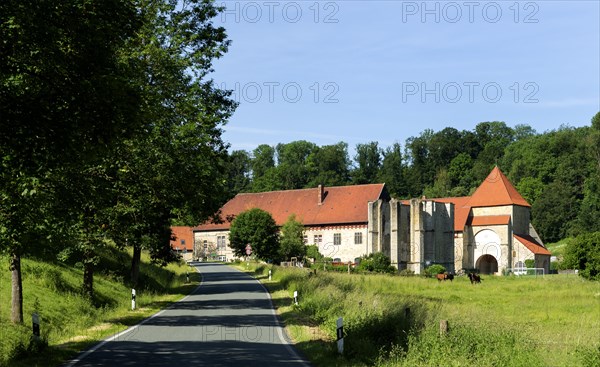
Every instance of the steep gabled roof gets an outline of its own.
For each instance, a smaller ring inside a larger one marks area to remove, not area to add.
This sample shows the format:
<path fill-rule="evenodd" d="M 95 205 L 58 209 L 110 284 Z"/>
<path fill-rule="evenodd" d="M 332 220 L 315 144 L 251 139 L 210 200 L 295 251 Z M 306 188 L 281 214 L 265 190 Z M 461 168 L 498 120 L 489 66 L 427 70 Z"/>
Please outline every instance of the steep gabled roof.
<path fill-rule="evenodd" d="M 532 237 L 528 235 L 520 235 L 514 234 L 513 237 L 521 243 L 530 251 L 535 254 L 546 255 L 551 255 L 551 252 L 541 245 Z"/>
<path fill-rule="evenodd" d="M 531 205 L 521 196 L 508 179 L 500 170 L 497 166 L 496 166 L 482 183 L 471 197 L 468 203 L 468 206 L 473 207 L 483 207 L 509 205 L 518 205 L 528 207 Z"/>
<path fill-rule="evenodd" d="M 225 230 L 229 229 L 231 221 L 236 215 L 248 209 L 259 208 L 269 212 L 273 217 L 277 225 L 281 226 L 285 223 L 291 214 L 295 214 L 297 219 L 305 225 L 322 225 L 368 223 L 368 202 L 377 200 L 387 195 L 384 184 L 369 184 L 364 185 L 329 187 L 323 188 L 322 202 L 319 204 L 320 188 L 238 194 L 221 208 L 221 217 L 224 222 L 219 224 L 211 223 L 205 223 L 193 229 L 202 231 L 215 230 Z"/>
<path fill-rule="evenodd" d="M 462 232 L 469 219 L 471 208 L 476 207 L 485 207 L 509 205 L 517 205 L 530 207 L 530 205 L 518 192 L 497 166 L 496 166 L 471 197 L 458 197 L 440 198 L 430 199 L 435 201 L 447 203 L 453 203 L 455 207 L 454 218 L 454 229 L 458 232 Z M 485 225 L 482 223 L 495 224 L 503 224 L 507 223 L 507 216 L 501 216 L 504 218 L 480 218 L 479 216 L 471 219 L 471 225 Z"/>

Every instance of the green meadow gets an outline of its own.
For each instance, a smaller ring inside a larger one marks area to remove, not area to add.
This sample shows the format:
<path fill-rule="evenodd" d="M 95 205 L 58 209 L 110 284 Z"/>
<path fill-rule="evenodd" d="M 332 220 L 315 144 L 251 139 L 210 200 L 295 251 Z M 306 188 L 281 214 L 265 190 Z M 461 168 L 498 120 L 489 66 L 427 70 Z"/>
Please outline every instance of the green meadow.
<path fill-rule="evenodd" d="M 200 276 L 183 263 L 173 264 L 163 268 L 151 264 L 146 253 L 142 255 L 140 284 L 136 290 L 136 311 L 131 311 L 131 288 L 125 285 L 131 257 L 129 253 L 108 246 L 104 251 L 94 281 L 95 298 L 91 301 L 81 296 L 80 289 L 84 273 L 78 264 L 67 265 L 46 260 L 22 259 L 24 310 L 24 325 L 14 325 L 10 323 L 11 274 L 8 270 L 8 259 L 0 256 L 0 263 L 6 265 L 0 275 L 0 366 L 57 366 L 86 348 L 109 336 L 132 326 L 186 295 L 199 284 Z M 40 327 L 42 343 L 33 343 L 31 339 L 31 315 L 35 310 L 41 317 Z M 190 283 L 186 285 L 186 274 L 190 270 Z"/>
<path fill-rule="evenodd" d="M 484 276 L 481 284 L 472 285 L 466 277 L 458 277 L 453 281 L 440 282 L 431 278 L 362 274 L 347 274 L 292 268 L 273 267 L 250 263 L 250 270 L 270 289 L 274 301 L 290 335 L 302 352 L 317 366 L 590 366 L 600 366 L 600 283 L 587 281 L 576 276 L 550 275 L 543 277 L 506 277 Z M 337 317 L 344 317 L 345 347 L 344 354 L 340 357 L 335 346 L 336 322 Z M 440 320 L 448 321 L 448 332 L 440 333 Z M 299 292 L 299 306 L 293 304 L 292 295 L 295 290 Z M 267 278 L 269 268 L 274 274 L 271 282 Z"/>

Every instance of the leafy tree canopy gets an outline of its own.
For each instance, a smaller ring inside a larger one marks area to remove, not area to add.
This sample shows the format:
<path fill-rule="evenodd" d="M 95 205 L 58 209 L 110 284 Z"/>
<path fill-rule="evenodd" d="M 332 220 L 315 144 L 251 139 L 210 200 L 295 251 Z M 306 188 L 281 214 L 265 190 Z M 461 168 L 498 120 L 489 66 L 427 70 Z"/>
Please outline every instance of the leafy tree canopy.
<path fill-rule="evenodd" d="M 579 275 L 587 279 L 594 280 L 600 280 L 600 232 L 594 232 L 592 233 L 587 233 L 568 240 L 564 255 L 563 266 L 564 268 L 579 269 Z"/>
<path fill-rule="evenodd" d="M 280 250 L 281 259 L 285 261 L 291 259 L 291 257 L 296 257 L 301 258 L 306 257 L 307 249 L 303 239 L 304 227 L 302 223 L 297 220 L 295 215 L 293 213 L 284 224 L 281 229 Z"/>
<path fill-rule="evenodd" d="M 266 261 L 273 261 L 278 259 L 279 253 L 279 242 L 278 229 L 274 220 L 268 212 L 257 208 L 253 208 L 241 213 L 232 221 L 229 236 L 230 246 L 233 250 L 236 256 L 241 257 L 246 256 L 246 246 L 250 244 L 254 255 Z"/>

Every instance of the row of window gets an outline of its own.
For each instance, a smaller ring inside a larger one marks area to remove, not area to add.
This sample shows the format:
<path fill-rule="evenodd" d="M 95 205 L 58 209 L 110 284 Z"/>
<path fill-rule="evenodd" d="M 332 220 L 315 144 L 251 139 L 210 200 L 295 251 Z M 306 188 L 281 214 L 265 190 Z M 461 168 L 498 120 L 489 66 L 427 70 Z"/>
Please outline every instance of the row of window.
<path fill-rule="evenodd" d="M 226 236 L 217 236 L 217 250 L 224 250 L 226 247 Z M 209 241 L 205 240 L 203 242 L 203 247 L 205 252 L 208 251 L 208 242 Z"/>
<path fill-rule="evenodd" d="M 226 236 L 217 236 L 217 250 L 224 250 L 226 247 Z M 363 232 L 354 232 L 354 244 L 358 245 L 363 243 Z M 319 234 L 315 234 L 313 237 L 313 243 L 317 245 L 322 244 L 323 239 L 323 235 Z M 334 233 L 334 245 L 341 245 L 341 233 Z M 206 251 L 208 248 L 208 244 L 206 240 L 204 240 L 204 250 Z M 308 236 L 304 234 L 304 244 L 308 243 Z"/>
<path fill-rule="evenodd" d="M 354 244 L 358 245 L 363 243 L 363 233 L 361 232 L 355 232 L 354 235 Z M 313 243 L 317 245 L 321 244 L 323 240 L 323 235 L 319 234 L 315 234 L 314 236 L 313 234 Z M 341 233 L 334 233 L 333 239 L 334 239 L 333 245 L 341 245 Z M 304 235 L 304 243 L 307 244 L 309 240 L 307 235 Z"/>

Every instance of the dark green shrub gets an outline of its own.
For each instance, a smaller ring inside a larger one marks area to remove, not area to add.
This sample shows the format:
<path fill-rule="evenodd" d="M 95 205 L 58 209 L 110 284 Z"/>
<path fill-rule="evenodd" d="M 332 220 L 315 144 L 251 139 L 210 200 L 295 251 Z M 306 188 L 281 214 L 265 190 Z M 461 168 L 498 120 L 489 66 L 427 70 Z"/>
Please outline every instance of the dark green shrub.
<path fill-rule="evenodd" d="M 415 272 L 409 269 L 404 269 L 398 273 L 400 274 L 398 275 L 403 276 L 414 276 L 415 274 Z"/>
<path fill-rule="evenodd" d="M 526 261 L 525 259 L 525 264 L 526 268 L 535 268 L 535 260 L 533 259 L 527 259 Z"/>
<path fill-rule="evenodd" d="M 446 268 L 443 266 L 439 264 L 433 264 L 425 269 L 424 274 L 425 276 L 430 277 L 434 277 L 438 274 L 442 274 L 446 272 Z"/>
<path fill-rule="evenodd" d="M 321 261 L 324 257 L 319 251 L 318 246 L 316 245 L 310 245 L 306 246 L 306 257 L 315 259 L 315 261 Z"/>
<path fill-rule="evenodd" d="M 365 272 L 392 273 L 396 270 L 393 266 L 391 266 L 391 259 L 381 252 L 377 252 L 368 255 L 361 258 L 360 263 L 357 267 L 357 270 Z"/>
<path fill-rule="evenodd" d="M 600 280 L 600 232 L 594 232 L 580 235 L 575 238 L 568 241 L 565 251 L 563 263 L 566 268 L 577 269 L 579 270 L 579 275 L 586 279 L 595 280 Z"/>

